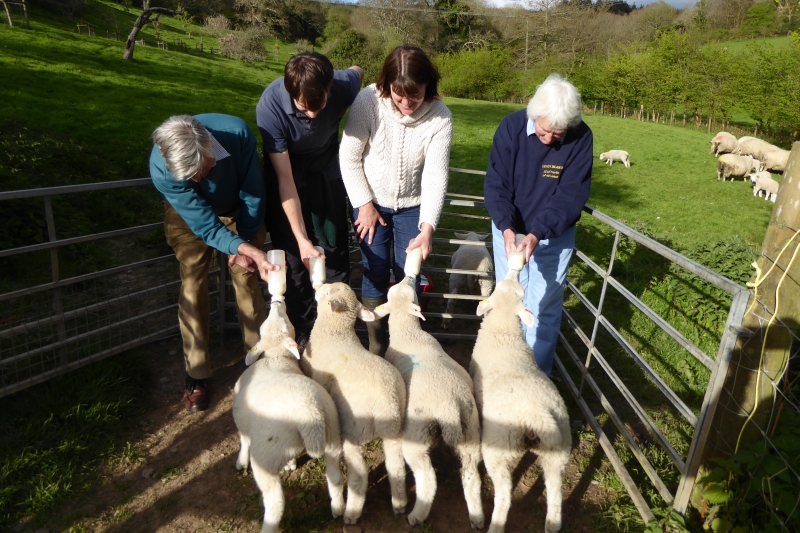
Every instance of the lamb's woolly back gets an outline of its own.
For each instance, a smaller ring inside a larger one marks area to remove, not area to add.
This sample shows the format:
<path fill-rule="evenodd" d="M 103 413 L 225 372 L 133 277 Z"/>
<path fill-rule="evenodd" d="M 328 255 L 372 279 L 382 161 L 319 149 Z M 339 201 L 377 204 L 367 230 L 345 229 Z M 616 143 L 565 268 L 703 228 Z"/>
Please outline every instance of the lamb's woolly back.
<path fill-rule="evenodd" d="M 363 347 L 354 330 L 356 317 L 371 321 L 376 317 L 360 303 L 351 288 L 343 283 L 323 284 L 316 292 L 317 318 L 301 360 L 301 365 L 305 373 L 324 387 L 331 395 L 339 414 L 344 456 L 348 474 L 348 498 L 345 513 L 345 524 L 355 524 L 361 514 L 366 496 L 367 470 L 360 446 L 378 437 L 382 438 L 386 465 L 392 491 L 392 504 L 395 512 L 403 512 L 407 501 L 404 485 L 405 474 L 400 437 L 406 402 L 406 392 L 402 378 L 396 369 L 384 359 L 371 353 Z"/>
<path fill-rule="evenodd" d="M 260 328 L 261 337 L 255 348 L 247 354 L 248 367 L 236 383 L 233 398 L 233 417 L 239 431 L 241 447 L 236 464 L 237 469 L 245 469 L 251 463 L 254 478 L 262 494 L 265 510 L 262 533 L 274 533 L 283 513 L 284 503 L 279 474 L 280 470 L 304 450 L 312 457 L 325 457 L 327 478 L 333 516 L 340 516 L 344 511 L 343 482 L 339 465 L 342 450 L 338 414 L 332 398 L 322 386 L 305 376 L 300 370 L 297 346 L 293 338 L 294 330 L 286 316 L 284 303 L 273 301 L 268 317 Z"/>
<path fill-rule="evenodd" d="M 436 491 L 436 477 L 428 452 L 435 442 L 436 432 L 440 432 L 442 441 L 457 452 L 462 463 L 461 476 L 472 528 L 483 528 L 484 518 L 480 496 L 480 476 L 477 468 L 480 458 L 480 423 L 471 380 L 465 369 L 450 357 L 432 335 L 422 330 L 420 319 L 424 320 L 418 304 L 412 278 L 406 278 L 389 289 L 387 302 L 375 309 L 375 313 L 380 317 L 389 315 L 390 342 L 385 358 L 396 367 L 403 377 L 407 392 L 406 418 L 403 429 L 403 456 L 413 472 L 416 481 L 417 499 L 413 510 L 407 518 L 412 527 L 428 518 Z"/>
<path fill-rule="evenodd" d="M 495 487 L 495 505 L 488 533 L 503 533 L 511 501 L 511 474 L 524 453 L 531 447 L 535 448 L 544 476 L 547 495 L 547 512 L 545 531 L 551 533 L 558 531 L 561 525 L 562 477 L 569 458 L 571 438 L 566 406 L 552 382 L 536 365 L 533 355 L 523 336 L 521 321 L 530 327 L 533 323 L 531 314 L 523 305 L 524 291 L 517 279 L 517 275 L 512 271 L 507 279 L 500 281 L 492 295 L 478 306 L 478 314 L 484 316 L 473 353 L 470 369 L 482 418 L 482 450 L 485 464 Z"/>
<path fill-rule="evenodd" d="M 472 270 L 488 273 L 484 275 L 474 274 L 452 273 L 449 279 L 449 290 L 451 294 L 471 294 L 478 293 L 485 297 L 489 296 L 494 288 L 494 267 L 491 255 L 487 247 L 465 244 L 461 244 L 451 257 L 451 269 Z M 455 232 L 454 234 L 457 239 L 479 242 L 485 240 L 489 234 L 478 234 L 474 232 L 463 233 Z M 446 312 L 452 314 L 456 305 L 456 299 L 447 299 Z M 447 329 L 450 319 L 446 317 L 442 321 L 442 328 Z"/>

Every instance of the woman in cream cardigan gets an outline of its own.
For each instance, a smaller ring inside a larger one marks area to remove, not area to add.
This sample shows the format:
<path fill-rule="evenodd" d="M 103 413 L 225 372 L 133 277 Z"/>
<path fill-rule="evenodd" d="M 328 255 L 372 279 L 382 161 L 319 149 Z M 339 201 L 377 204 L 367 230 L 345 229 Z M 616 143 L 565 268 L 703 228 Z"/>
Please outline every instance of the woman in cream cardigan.
<path fill-rule="evenodd" d="M 354 227 L 359 240 L 364 266 L 362 282 L 362 302 L 370 310 L 385 302 L 390 280 L 390 269 L 394 269 L 396 279 L 401 280 L 407 252 L 420 247 L 423 260 L 431 253 L 433 234 L 439 219 L 447 187 L 449 158 L 453 127 L 451 114 L 437 93 L 439 74 L 423 50 L 412 46 L 398 46 L 387 56 L 376 82 L 361 91 L 352 105 L 345 126 L 339 154 L 342 175 L 353 210 Z M 369 324 L 370 351 L 382 355 L 387 347 L 385 325 L 377 321 Z M 394 261 L 391 265 L 391 247 L 394 246 Z"/>

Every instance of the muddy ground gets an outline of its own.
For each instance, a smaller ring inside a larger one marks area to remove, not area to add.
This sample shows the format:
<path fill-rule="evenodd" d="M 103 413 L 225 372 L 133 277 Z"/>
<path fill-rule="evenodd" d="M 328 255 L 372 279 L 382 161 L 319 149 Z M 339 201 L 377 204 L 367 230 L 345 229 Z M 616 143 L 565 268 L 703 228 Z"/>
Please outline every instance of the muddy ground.
<path fill-rule="evenodd" d="M 245 367 L 241 342 L 231 333 L 224 347 L 213 351 L 215 370 L 210 386 L 211 404 L 207 412 L 188 413 L 181 402 L 183 367 L 179 337 L 145 346 L 147 360 L 152 369 L 151 406 L 140 424 L 140 439 L 131 443 L 130 452 L 119 464 L 101 466 L 103 483 L 53 513 L 47 532 L 260 532 L 263 509 L 259 491 L 250 474 L 237 472 L 234 466 L 239 446 L 238 434 L 231 413 L 233 386 Z M 347 532 L 469 532 L 470 526 L 460 481 L 458 460 L 449 450 L 439 447 L 431 452 L 439 487 L 428 522 L 412 529 L 404 517 L 392 514 L 390 492 L 379 441 L 365 447 L 370 470 L 368 498 L 357 528 L 348 528 Z M 585 426 L 582 430 L 578 411 L 569 413 L 573 422 L 573 455 L 564 478 L 563 532 L 596 532 L 597 518 L 616 495 L 592 479 L 601 467 L 599 450 Z M 342 521 L 331 517 L 323 470 L 318 462 L 302 456 L 295 472 L 282 476 L 287 503 L 281 530 L 289 532 L 313 531 L 342 532 Z M 543 481 L 533 455 L 528 454 L 514 473 L 515 486 L 507 533 L 543 531 L 546 504 Z M 466 368 L 469 362 L 471 343 L 467 341 L 443 341 L 444 348 Z M 483 502 L 487 525 L 492 511 L 492 483 L 484 473 Z M 414 502 L 414 481 L 408 470 L 409 512 Z M 429 320 L 425 329 L 438 330 L 438 320 Z M 461 331 L 474 331 L 478 323 L 462 326 Z"/>

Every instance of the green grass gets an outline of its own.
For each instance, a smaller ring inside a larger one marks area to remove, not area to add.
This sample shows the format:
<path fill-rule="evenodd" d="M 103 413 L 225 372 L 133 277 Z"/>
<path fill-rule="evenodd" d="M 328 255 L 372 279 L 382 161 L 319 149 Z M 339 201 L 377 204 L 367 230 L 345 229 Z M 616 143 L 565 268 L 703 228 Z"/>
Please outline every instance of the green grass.
<path fill-rule="evenodd" d="M 136 463 L 139 455 L 136 449 L 126 442 L 133 438 L 139 428 L 135 419 L 144 407 L 142 389 L 148 378 L 148 371 L 137 351 L 131 351 L 124 355 L 109 359 L 52 380 L 22 393 L 0 399 L 0 410 L 4 413 L 0 422 L 0 527 L 3 531 L 22 516 L 43 514 L 67 498 L 76 497 L 99 480 L 98 460 L 107 460 L 110 464 L 124 465 Z"/>
<path fill-rule="evenodd" d="M 720 42 L 707 44 L 706 47 L 717 50 L 722 50 L 727 48 L 727 51 L 734 53 L 746 53 L 748 47 L 754 44 L 761 45 L 769 45 L 778 48 L 784 48 L 788 47 L 791 41 L 791 36 L 782 36 L 778 37 L 756 38 Z"/>

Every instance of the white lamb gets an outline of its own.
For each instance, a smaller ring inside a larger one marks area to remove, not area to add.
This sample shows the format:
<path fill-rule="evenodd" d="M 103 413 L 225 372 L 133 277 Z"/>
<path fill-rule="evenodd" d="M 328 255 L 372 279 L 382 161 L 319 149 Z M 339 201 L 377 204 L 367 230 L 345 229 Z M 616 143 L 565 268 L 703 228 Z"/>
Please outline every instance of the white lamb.
<path fill-rule="evenodd" d="M 754 159 L 763 160 L 764 155 L 767 151 L 772 150 L 779 149 L 779 148 L 761 139 L 753 137 L 743 137 L 738 140 L 739 148 L 738 153 L 742 155 L 751 155 Z"/>
<path fill-rule="evenodd" d="M 261 492 L 265 509 L 261 533 L 272 533 L 278 530 L 285 503 L 279 473 L 284 466 L 304 450 L 313 458 L 324 456 L 326 465 L 326 475 L 333 517 L 341 516 L 344 510 L 343 480 L 340 468 L 341 446 L 339 420 L 333 400 L 322 386 L 305 376 L 299 368 L 299 354 L 294 338 L 294 329 L 286 316 L 284 302 L 272 302 L 269 315 L 260 328 L 260 340 L 246 356 L 247 368 L 235 385 L 233 401 L 233 416 L 240 434 L 241 448 L 235 465 L 240 471 L 251 464 L 254 478 Z"/>
<path fill-rule="evenodd" d="M 472 529 L 481 529 L 485 523 L 481 502 L 481 479 L 478 468 L 481 457 L 479 413 L 474 399 L 472 381 L 467 371 L 447 354 L 433 336 L 422 330 L 419 319 L 424 319 L 416 300 L 414 285 L 407 278 L 389 289 L 387 303 L 376 308 L 375 312 L 380 318 L 389 314 L 390 343 L 385 358 L 396 367 L 404 378 L 407 395 L 407 405 L 403 430 L 403 456 L 413 472 L 416 484 L 416 502 L 413 510 L 408 516 L 408 523 L 413 526 L 423 522 L 428 517 L 437 489 L 436 475 L 428 453 L 440 434 L 442 441 L 456 451 L 461 461 L 461 478 Z"/>
<path fill-rule="evenodd" d="M 735 177 L 742 177 L 745 181 L 748 175 L 753 171 L 757 172 L 761 170 L 761 165 L 760 161 L 748 155 L 745 156 L 732 154 L 722 154 L 717 161 L 717 170 L 718 180 L 726 181 L 729 176 L 732 182 Z"/>
<path fill-rule="evenodd" d="M 761 192 L 765 192 L 765 200 L 770 200 L 774 203 L 776 200 L 779 187 L 779 183 L 772 179 L 771 175 L 768 171 L 764 171 L 749 175 L 750 179 L 754 186 L 753 191 L 754 196 L 761 196 Z"/>
<path fill-rule="evenodd" d="M 764 153 L 762 167 L 763 165 L 763 170 L 768 170 L 778 172 L 784 172 L 787 164 L 790 151 L 779 149 L 774 150 L 769 150 Z"/>
<path fill-rule="evenodd" d="M 554 384 L 536 365 L 532 350 L 525 341 L 520 320 L 530 327 L 533 323 L 533 316 L 523 305 L 524 291 L 513 272 L 507 279 L 500 281 L 490 298 L 479 304 L 477 313 L 484 316 L 473 351 L 470 372 L 474 382 L 476 399 L 482 416 L 482 452 L 487 471 L 492 479 L 495 494 L 493 515 L 488 533 L 503 533 L 511 501 L 512 473 L 527 450 L 535 451 L 544 476 L 547 499 L 545 531 L 549 533 L 558 531 L 561 527 L 562 477 L 570 456 L 571 440 L 569 421 L 565 404 Z"/>
<path fill-rule="evenodd" d="M 479 290 L 481 296 L 488 297 L 494 289 L 493 261 L 491 255 L 486 247 L 463 244 L 453 253 L 451 260 L 451 268 L 455 269 L 480 271 L 490 273 L 486 275 L 462 274 L 454 273 L 450 275 L 449 284 L 449 291 L 453 294 L 473 294 Z M 480 242 L 486 239 L 488 234 L 478 234 L 474 232 L 462 233 L 455 232 L 454 236 L 458 239 Z M 451 315 L 456 304 L 456 299 L 447 299 L 446 312 Z M 451 319 L 446 317 L 442 321 L 442 328 L 446 330 Z"/>
<path fill-rule="evenodd" d="M 602 160 L 606 160 L 607 164 L 612 166 L 614 160 L 618 160 L 622 162 L 626 168 L 630 167 L 629 153 L 625 151 L 621 150 L 611 150 L 600 154 L 599 158 L 602 162 Z"/>
<path fill-rule="evenodd" d="M 718 156 L 724 153 L 736 153 L 738 150 L 738 142 L 734 135 L 727 132 L 720 132 L 710 141 L 711 145 L 710 153 Z"/>
<path fill-rule="evenodd" d="M 386 467 L 391 488 L 393 511 L 398 514 L 403 513 L 407 503 L 405 487 L 405 465 L 403 460 L 401 434 L 406 404 L 406 393 L 403 380 L 397 369 L 384 359 L 371 353 L 363 347 L 354 330 L 354 326 L 357 316 L 368 322 L 375 319 L 374 313 L 363 307 L 350 287 L 343 283 L 322 285 L 316 292 L 318 315 L 300 364 L 305 373 L 324 387 L 331 394 L 339 415 L 344 460 L 347 468 L 348 497 L 344 516 L 344 524 L 355 524 L 362 514 L 366 494 L 368 470 L 362 454 L 362 446 L 376 438 L 382 438 Z"/>

